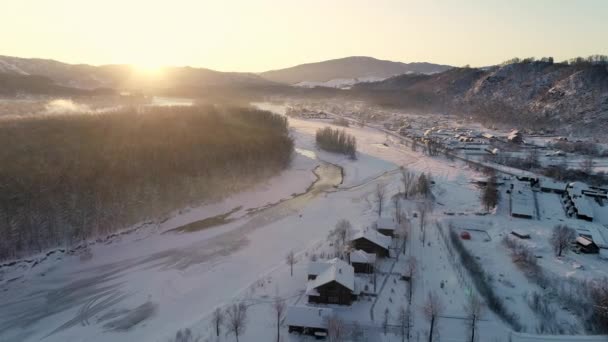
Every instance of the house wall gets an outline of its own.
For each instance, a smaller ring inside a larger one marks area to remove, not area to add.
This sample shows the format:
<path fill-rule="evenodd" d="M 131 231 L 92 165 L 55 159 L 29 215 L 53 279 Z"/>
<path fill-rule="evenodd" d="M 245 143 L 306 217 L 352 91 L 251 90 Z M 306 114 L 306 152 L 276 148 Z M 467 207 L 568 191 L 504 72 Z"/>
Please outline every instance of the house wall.
<path fill-rule="evenodd" d="M 390 229 L 378 229 L 378 232 L 384 235 L 392 237 L 394 236 L 394 230 Z"/>
<path fill-rule="evenodd" d="M 316 289 L 320 296 L 309 296 L 309 302 L 314 303 L 332 304 L 347 305 L 351 305 L 353 297 L 353 295 L 351 291 L 337 282 L 334 281 L 321 286 Z"/>
<path fill-rule="evenodd" d="M 365 273 L 370 274 L 368 273 L 373 273 L 373 265 L 364 263 L 352 263 L 353 268 L 355 273 Z"/>

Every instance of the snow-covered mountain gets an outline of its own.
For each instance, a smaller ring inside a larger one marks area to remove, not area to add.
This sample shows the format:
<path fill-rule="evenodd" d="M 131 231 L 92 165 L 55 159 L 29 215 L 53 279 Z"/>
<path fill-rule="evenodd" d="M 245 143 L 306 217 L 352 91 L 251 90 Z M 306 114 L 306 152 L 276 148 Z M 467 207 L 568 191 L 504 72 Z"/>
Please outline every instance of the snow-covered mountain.
<path fill-rule="evenodd" d="M 537 61 L 508 64 L 484 69 L 472 68 L 454 68 L 444 72 L 431 75 L 401 75 L 378 82 L 356 84 L 353 88 L 358 91 L 366 93 L 369 99 L 380 99 L 386 104 L 426 110 L 437 110 L 464 113 L 473 113 L 492 121 L 516 123 L 520 125 L 551 125 L 561 128 L 580 129 L 599 133 L 608 128 L 608 65 L 600 63 L 586 63 L 572 64 Z"/>
<path fill-rule="evenodd" d="M 416 73 L 429 74 L 441 72 L 451 68 L 451 66 L 428 63 L 404 63 L 377 59 L 370 57 L 355 56 L 313 63 L 303 64 L 288 68 L 264 72 L 259 75 L 271 81 L 289 84 L 301 84 L 302 82 L 313 83 L 326 83 L 335 80 L 346 80 L 370 78 L 383 79 L 397 75 L 409 73 Z"/>

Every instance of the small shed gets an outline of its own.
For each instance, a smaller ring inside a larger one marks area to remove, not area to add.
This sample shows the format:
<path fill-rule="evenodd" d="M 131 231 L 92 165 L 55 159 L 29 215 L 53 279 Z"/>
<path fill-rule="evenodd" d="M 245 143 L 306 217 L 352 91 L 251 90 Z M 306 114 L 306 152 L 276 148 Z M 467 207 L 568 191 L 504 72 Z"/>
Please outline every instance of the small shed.
<path fill-rule="evenodd" d="M 288 306 L 286 314 L 285 323 L 288 327 L 289 333 L 297 333 L 319 337 L 323 337 L 327 335 L 327 324 L 329 319 L 333 314 L 333 310 L 330 308 L 321 308 L 309 306 Z"/>
<path fill-rule="evenodd" d="M 375 226 L 376 226 L 376 230 L 382 234 L 387 236 L 394 237 L 395 231 L 397 227 L 397 224 L 394 219 L 390 218 L 382 217 L 376 221 Z"/>
<path fill-rule="evenodd" d="M 470 240 L 471 238 L 471 236 L 469 232 L 467 231 L 462 231 L 460 234 L 461 239 L 466 240 Z"/>
<path fill-rule="evenodd" d="M 582 253 L 595 254 L 599 253 L 599 247 L 591 240 L 587 238 L 582 236 L 578 236 L 576 239 L 576 243 L 578 248 Z"/>

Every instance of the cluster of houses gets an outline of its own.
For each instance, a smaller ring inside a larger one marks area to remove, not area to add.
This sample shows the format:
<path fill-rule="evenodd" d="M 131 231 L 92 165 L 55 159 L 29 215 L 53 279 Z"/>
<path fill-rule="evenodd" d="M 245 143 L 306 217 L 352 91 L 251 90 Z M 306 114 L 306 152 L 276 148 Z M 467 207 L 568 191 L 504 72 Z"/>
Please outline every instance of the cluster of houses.
<path fill-rule="evenodd" d="M 548 178 L 518 177 L 511 184 L 509 190 L 511 201 L 511 215 L 515 217 L 532 219 L 535 213 L 535 206 L 533 202 L 533 191 L 540 191 L 548 193 L 554 193 L 560 195 L 561 203 L 568 217 L 575 218 L 589 222 L 594 222 L 596 218 L 594 214 L 594 201 L 600 207 L 604 207 L 608 202 L 608 189 L 590 186 L 580 182 L 567 183 L 553 180 Z M 608 235 L 608 231 L 599 225 L 589 225 L 582 229 L 578 229 L 577 237 L 572 243 L 572 249 L 578 253 L 599 254 L 603 258 L 608 258 L 608 244 L 604 235 Z M 529 239 L 531 235 L 515 230 L 510 234 L 522 239 Z"/>
<path fill-rule="evenodd" d="M 286 317 L 289 333 L 294 332 L 314 336 L 318 338 L 324 338 L 328 332 L 328 321 L 334 312 L 329 305 L 336 305 L 349 306 L 361 296 L 365 294 L 365 289 L 362 289 L 357 280 L 357 274 L 373 274 L 379 259 L 390 257 L 390 247 L 397 225 L 394 220 L 387 218 L 380 218 L 375 223 L 373 228 L 367 228 L 354 234 L 349 242 L 351 249 L 345 254 L 345 260 L 337 258 L 326 261 L 314 261 L 309 263 L 307 269 L 307 284 L 305 294 L 308 300 L 308 305 L 288 306 Z"/>

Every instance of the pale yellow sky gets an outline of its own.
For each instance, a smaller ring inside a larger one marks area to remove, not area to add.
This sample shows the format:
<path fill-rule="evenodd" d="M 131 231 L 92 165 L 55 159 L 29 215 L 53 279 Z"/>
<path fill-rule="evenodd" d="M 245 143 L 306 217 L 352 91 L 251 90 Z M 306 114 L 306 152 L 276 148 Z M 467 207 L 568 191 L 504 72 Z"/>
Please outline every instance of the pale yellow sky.
<path fill-rule="evenodd" d="M 558 60 L 578 56 L 608 53 L 608 0 L 541 0 L 533 1 L 515 0 L 427 1 L 387 0 L 383 1 L 339 0 L 274 1 L 266 0 L 219 1 L 191 0 L 156 1 L 152 0 L 2 0 L 0 15 L 0 54 L 24 57 L 50 58 L 72 63 L 104 64 L 127 63 L 146 65 L 188 65 L 226 71 L 262 71 L 311 62 L 354 55 L 363 55 L 406 62 L 423 61 L 456 65 L 470 64 L 475 66 L 494 64 L 515 56 L 553 56 Z"/>

